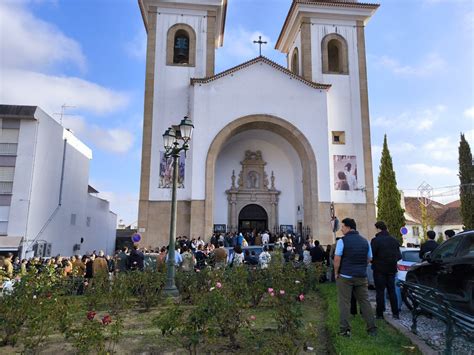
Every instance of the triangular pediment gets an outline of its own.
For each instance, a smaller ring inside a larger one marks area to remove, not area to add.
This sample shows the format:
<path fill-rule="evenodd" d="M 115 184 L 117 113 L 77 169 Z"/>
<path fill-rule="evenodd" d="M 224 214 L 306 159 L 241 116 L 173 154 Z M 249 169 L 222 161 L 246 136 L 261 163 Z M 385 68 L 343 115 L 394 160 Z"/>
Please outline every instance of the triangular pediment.
<path fill-rule="evenodd" d="M 281 72 L 286 75 L 303 83 L 304 84 L 316 89 L 323 90 L 328 90 L 332 85 L 318 83 L 311 81 L 307 80 L 300 76 L 295 74 L 286 68 L 271 60 L 263 56 L 259 56 L 251 60 L 229 69 L 213 76 L 204 78 L 191 78 L 191 85 L 198 84 L 206 84 L 215 81 L 239 71 L 243 70 L 249 67 L 259 63 L 263 63 L 271 67 L 275 70 Z"/>

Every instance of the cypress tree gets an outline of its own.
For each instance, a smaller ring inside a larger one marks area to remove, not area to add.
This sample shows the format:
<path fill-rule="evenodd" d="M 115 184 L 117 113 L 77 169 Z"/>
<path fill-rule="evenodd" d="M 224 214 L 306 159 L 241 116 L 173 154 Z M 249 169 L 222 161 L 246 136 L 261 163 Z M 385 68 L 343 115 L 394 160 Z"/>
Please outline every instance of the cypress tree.
<path fill-rule="evenodd" d="M 464 226 L 466 230 L 470 230 L 474 229 L 474 169 L 471 150 L 469 144 L 462 133 L 461 135 L 459 150 L 459 168 L 460 190 L 461 214 Z"/>
<path fill-rule="evenodd" d="M 397 187 L 396 178 L 387 142 L 387 137 L 385 134 L 381 159 L 379 176 L 378 179 L 378 188 L 377 205 L 378 209 L 377 214 L 377 219 L 385 222 L 391 235 L 395 236 L 402 245 L 403 242 L 402 237 L 399 229 L 405 225 L 404 211 L 401 206 L 401 194 Z"/>

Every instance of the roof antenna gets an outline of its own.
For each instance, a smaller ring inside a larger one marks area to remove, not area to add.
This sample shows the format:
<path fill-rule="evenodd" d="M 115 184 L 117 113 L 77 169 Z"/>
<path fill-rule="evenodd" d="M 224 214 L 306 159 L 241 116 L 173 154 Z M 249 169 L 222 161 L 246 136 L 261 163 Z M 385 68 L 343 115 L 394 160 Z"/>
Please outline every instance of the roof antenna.
<path fill-rule="evenodd" d="M 59 115 L 60 119 L 60 123 L 62 126 L 63 122 L 63 116 L 73 116 L 70 114 L 65 113 L 65 110 L 71 108 L 76 108 L 76 106 L 69 106 L 65 104 L 64 103 L 61 107 L 61 112 L 59 113 L 53 113 L 53 115 Z"/>

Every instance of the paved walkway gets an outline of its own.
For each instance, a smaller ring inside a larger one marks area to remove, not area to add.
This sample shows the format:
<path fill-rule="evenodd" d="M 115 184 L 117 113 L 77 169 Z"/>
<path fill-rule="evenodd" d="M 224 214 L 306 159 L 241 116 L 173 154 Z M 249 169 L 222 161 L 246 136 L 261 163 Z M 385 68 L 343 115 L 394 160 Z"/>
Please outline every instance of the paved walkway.
<path fill-rule="evenodd" d="M 436 319 L 430 319 L 424 316 L 420 316 L 418 319 L 417 329 L 418 331 L 417 338 L 427 344 L 432 349 L 434 353 L 442 353 L 445 349 L 445 333 L 446 327 L 444 323 Z M 402 327 L 402 328 L 411 332 L 412 318 L 411 312 L 403 305 L 400 315 L 400 320 L 391 319 L 391 312 L 386 313 L 386 317 L 392 325 Z M 474 344 L 461 337 L 457 337 L 453 343 L 453 354 L 474 355 Z M 371 302 L 373 302 L 375 307 L 375 291 L 369 291 L 369 298 Z M 390 307 L 387 302 L 388 309 Z"/>

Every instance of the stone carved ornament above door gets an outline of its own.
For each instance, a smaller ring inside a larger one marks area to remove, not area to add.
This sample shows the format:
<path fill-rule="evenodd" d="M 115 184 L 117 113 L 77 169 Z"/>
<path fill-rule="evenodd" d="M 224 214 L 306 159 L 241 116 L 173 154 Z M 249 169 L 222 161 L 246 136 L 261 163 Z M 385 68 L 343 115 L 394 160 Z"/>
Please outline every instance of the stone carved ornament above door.
<path fill-rule="evenodd" d="M 278 225 L 278 206 L 279 196 L 281 192 L 275 189 L 275 177 L 272 170 L 270 181 L 265 171 L 266 162 L 263 160 L 261 151 L 252 152 L 254 151 L 247 150 L 243 161 L 241 161 L 242 168 L 238 176 L 237 185 L 236 180 L 235 171 L 232 172 L 231 180 L 232 184 L 230 189 L 226 191 L 228 199 L 228 225 L 231 230 L 238 225 L 238 217 L 240 210 L 249 204 L 256 203 L 265 209 L 268 215 L 268 225 L 270 229 Z"/>

